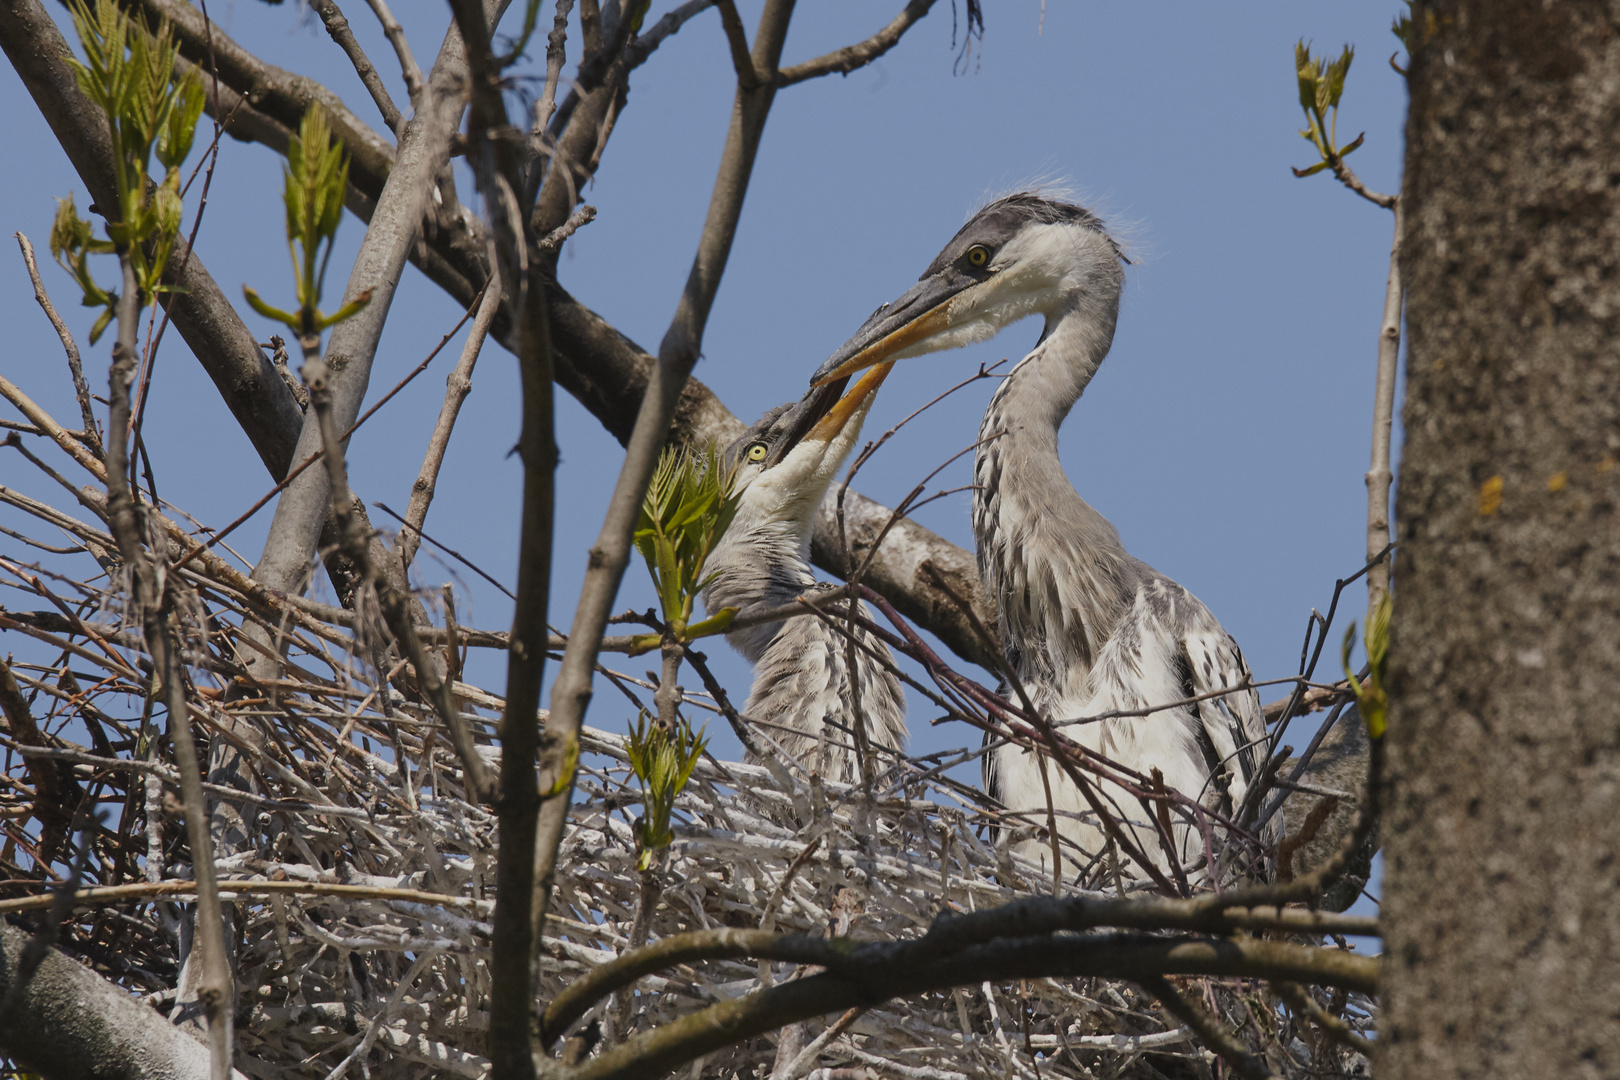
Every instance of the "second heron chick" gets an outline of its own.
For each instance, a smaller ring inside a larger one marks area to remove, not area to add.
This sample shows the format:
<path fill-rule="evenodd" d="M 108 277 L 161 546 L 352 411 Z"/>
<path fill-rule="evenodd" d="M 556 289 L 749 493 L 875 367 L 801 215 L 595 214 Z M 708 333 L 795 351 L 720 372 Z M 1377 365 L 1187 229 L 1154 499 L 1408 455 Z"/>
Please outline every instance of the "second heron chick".
<path fill-rule="evenodd" d="M 737 608 L 740 617 L 788 604 L 816 586 L 809 559 L 813 519 L 833 479 L 854 446 L 877 389 L 889 368 L 880 364 L 839 397 L 839 386 L 814 389 L 799 402 L 770 410 L 726 451 L 728 463 L 737 469 L 738 507 L 733 521 L 706 563 L 710 576 L 702 595 L 710 614 L 726 607 Z M 856 745 L 861 724 L 872 747 L 901 751 L 906 738 L 904 697 L 896 676 L 867 649 L 889 661 L 887 647 L 857 626 L 853 678 L 849 661 L 849 639 L 820 617 L 808 614 L 734 630 L 727 639 L 754 666 L 754 679 L 745 709 L 746 718 L 808 773 L 814 769 L 828 779 L 850 783 L 861 775 Z"/>

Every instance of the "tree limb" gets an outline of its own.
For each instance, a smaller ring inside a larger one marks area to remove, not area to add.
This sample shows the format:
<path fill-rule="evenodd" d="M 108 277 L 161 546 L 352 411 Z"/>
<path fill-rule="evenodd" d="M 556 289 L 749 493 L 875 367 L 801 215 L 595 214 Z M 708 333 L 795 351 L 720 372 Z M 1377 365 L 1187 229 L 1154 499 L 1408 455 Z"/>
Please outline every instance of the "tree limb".
<path fill-rule="evenodd" d="M 1318 983 L 1371 993 L 1375 990 L 1379 960 L 1344 952 L 1257 939 L 1181 939 L 1124 933 L 1050 936 L 1022 939 L 998 939 L 932 962 L 898 963 L 891 952 L 909 943 L 861 948 L 857 960 L 846 956 L 838 969 L 785 983 L 712 1006 L 614 1046 L 576 1068 L 554 1074 L 572 1080 L 633 1080 L 660 1075 L 704 1054 L 790 1023 L 858 1006 L 873 1006 L 888 999 L 983 982 L 1066 976 L 1141 980 L 1164 974 L 1237 976 Z"/>
<path fill-rule="evenodd" d="M 405 121 L 381 80 L 380 75 L 355 38 L 348 22 L 334 0 L 311 0 L 311 6 L 321 18 L 329 34 L 349 58 L 357 73 L 390 129 L 398 137 L 403 135 Z"/>
<path fill-rule="evenodd" d="M 58 1080 L 208 1080 L 210 1055 L 202 1044 L 126 992 L 53 948 L 15 998 L 0 1028 L 0 1051 L 28 1070 Z M 0 921 L 0 999 L 10 997 L 21 957 L 29 941 L 29 934 Z M 232 1080 L 247 1080 L 243 1073 L 232 1070 Z"/>
<path fill-rule="evenodd" d="M 1386 555 L 1390 541 L 1389 502 L 1393 475 L 1391 469 L 1391 441 L 1401 328 L 1402 290 L 1400 255 L 1403 220 L 1402 205 L 1398 198 L 1392 198 L 1389 207 L 1393 212 L 1393 235 L 1384 309 L 1379 332 L 1378 357 L 1369 470 L 1366 475 L 1368 494 L 1367 531 L 1367 561 L 1373 564 L 1367 575 L 1369 596 L 1367 618 L 1370 626 L 1374 610 L 1389 588 L 1390 562 Z"/>
<path fill-rule="evenodd" d="M 1218 895 L 1192 900 L 1114 900 L 1083 896 L 1029 898 L 968 915 L 941 917 L 923 938 L 878 944 L 730 929 L 700 931 L 677 935 L 625 954 L 588 972 L 548 1006 L 542 1020 L 542 1041 L 549 1045 L 597 1001 L 651 973 L 698 960 L 752 957 L 842 968 L 850 964 L 867 964 L 880 955 L 885 965 L 908 966 L 936 961 L 997 940 L 1023 939 L 1109 927 L 1145 931 L 1175 931 L 1220 934 L 1268 930 L 1292 933 L 1377 935 L 1376 920 L 1327 914 L 1299 909 L 1221 908 Z"/>
<path fill-rule="evenodd" d="M 901 12 L 880 31 L 863 41 L 834 51 L 809 61 L 781 70 L 775 74 L 774 81 L 777 86 L 785 86 L 833 73 L 847 74 L 877 59 L 893 47 L 910 27 L 926 15 L 936 0 L 911 0 Z"/>
<path fill-rule="evenodd" d="M 499 729 L 502 750 L 500 797 L 497 806 L 501 839 L 496 866 L 496 906 L 492 961 L 489 1051 L 495 1080 L 522 1080 L 533 1075 L 533 1002 L 546 902 L 537 874 L 537 821 L 543 797 L 534 772 L 539 748 L 539 706 L 546 656 L 556 463 L 551 346 L 543 281 L 551 261 L 542 257 L 539 229 L 518 196 L 526 189 L 526 153 L 505 109 L 501 66 L 491 47 L 491 21 L 476 0 L 452 0 L 453 15 L 464 39 L 470 77 L 469 154 L 488 210 L 505 309 L 517 335 L 523 402 L 519 451 L 524 467 L 517 594 L 507 660 L 507 693 Z M 559 749 L 557 735 L 548 729 L 548 747 L 539 764 L 548 790 L 561 784 L 571 789 L 578 737 Z"/>

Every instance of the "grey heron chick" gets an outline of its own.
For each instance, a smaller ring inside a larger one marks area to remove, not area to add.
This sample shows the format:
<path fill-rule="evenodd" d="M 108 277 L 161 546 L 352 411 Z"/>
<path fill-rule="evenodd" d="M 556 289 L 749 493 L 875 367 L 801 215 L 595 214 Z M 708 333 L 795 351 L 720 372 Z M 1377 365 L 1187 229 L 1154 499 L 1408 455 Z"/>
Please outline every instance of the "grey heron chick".
<path fill-rule="evenodd" d="M 1228 813 L 1241 804 L 1264 766 L 1265 721 L 1242 652 L 1204 604 L 1176 582 L 1127 553 L 1114 526 L 1079 496 L 1058 459 L 1058 430 L 1111 348 L 1124 279 L 1121 251 L 1090 210 L 1026 191 L 988 203 L 960 229 L 910 290 L 878 311 L 816 372 L 817 386 L 877 364 L 983 341 L 1030 315 L 1045 323 L 1037 345 L 1002 380 L 983 415 L 973 469 L 972 525 L 981 580 L 996 604 L 1007 660 L 1037 708 L 1058 725 L 1109 711 L 1146 709 L 1231 688 L 1239 689 L 1150 714 L 1061 727 L 1074 740 L 1145 775 L 1158 768 L 1169 787 Z M 1004 744 L 984 759 L 989 792 L 1032 824 L 1044 822 L 1047 803 L 1039 759 L 1026 749 Z M 1053 765 L 1049 775 L 1061 833 L 1093 855 L 1105 844 L 1100 825 L 1081 792 Z M 1164 848 L 1137 800 L 1112 784 L 1097 786 L 1113 817 L 1131 822 L 1135 839 L 1156 859 Z M 1178 824 L 1173 831 L 1174 856 L 1191 866 L 1202 851 L 1197 831 Z M 1089 860 L 1070 854 L 1064 861 L 1082 866 Z M 1039 859 L 1040 844 L 1022 848 Z"/>
<path fill-rule="evenodd" d="M 812 522 L 833 478 L 857 441 L 863 421 L 889 367 L 882 365 L 867 372 L 840 398 L 837 386 L 812 391 L 799 402 L 770 410 L 726 451 L 727 461 L 737 469 L 738 511 L 705 565 L 710 576 L 702 594 L 709 613 L 733 606 L 742 616 L 788 604 L 817 585 L 809 561 Z M 813 614 L 737 629 L 727 639 L 754 666 L 754 679 L 743 713 L 807 772 L 818 767 L 825 778 L 851 783 L 861 775 L 855 751 L 857 726 L 847 638 Z M 897 678 L 863 649 L 857 648 L 854 678 L 867 737 L 873 746 L 899 752 L 906 738 L 904 697 Z M 887 660 L 889 652 L 881 642 L 857 628 L 857 638 Z"/>

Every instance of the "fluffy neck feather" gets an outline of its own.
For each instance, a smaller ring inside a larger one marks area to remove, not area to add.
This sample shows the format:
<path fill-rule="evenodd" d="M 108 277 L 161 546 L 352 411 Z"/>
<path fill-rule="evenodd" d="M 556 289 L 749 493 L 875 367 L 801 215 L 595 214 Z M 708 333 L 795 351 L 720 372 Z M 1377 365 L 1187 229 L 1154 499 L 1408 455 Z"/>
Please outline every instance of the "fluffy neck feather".
<path fill-rule="evenodd" d="M 1078 691 L 1100 645 L 1112 632 L 1131 600 L 1138 565 L 1125 551 L 1113 526 L 1079 496 L 1064 472 L 1058 454 L 1058 429 L 1109 351 L 1118 309 L 1118 290 L 1084 294 L 1077 289 L 1064 293 L 1048 312 L 1041 343 L 1004 379 L 985 412 L 975 459 L 974 531 L 981 578 L 998 601 L 1001 627 L 1009 658 L 1024 681 L 1043 695 L 1068 696 Z"/>
<path fill-rule="evenodd" d="M 703 590 L 704 605 L 710 614 L 730 606 L 741 612 L 788 603 L 815 583 L 808 559 L 808 538 L 788 522 L 768 521 L 735 521 L 709 561 L 714 578 Z M 772 638 L 781 630 L 781 622 L 747 628 L 728 635 L 728 639 L 752 664 L 757 662 Z"/>

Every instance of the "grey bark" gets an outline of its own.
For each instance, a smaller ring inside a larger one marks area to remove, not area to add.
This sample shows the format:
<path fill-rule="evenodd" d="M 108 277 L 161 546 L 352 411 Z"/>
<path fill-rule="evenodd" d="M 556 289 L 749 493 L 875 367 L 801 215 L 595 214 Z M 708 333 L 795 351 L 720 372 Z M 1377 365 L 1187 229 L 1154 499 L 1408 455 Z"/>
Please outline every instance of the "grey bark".
<path fill-rule="evenodd" d="M 1389 783 L 1386 806 L 1386 1011 L 1374 1065 L 1381 1079 L 1511 1076 L 1620 1076 L 1620 925 L 1615 906 L 1620 877 L 1620 469 L 1620 3 L 1589 1 L 1551 5 L 1452 0 L 1417 8 L 1410 82 L 1403 258 L 1410 340 L 1392 642 Z"/>
<path fill-rule="evenodd" d="M 210 1054 L 205 1046 L 123 991 L 55 949 L 50 949 L 0 1025 L 0 1051 L 30 1071 L 58 1080 L 208 1080 Z M 0 922 L 0 1001 L 10 996 L 20 959 L 31 938 L 26 932 Z M 233 1069 L 231 1077 L 246 1080 L 242 1073 Z"/>

